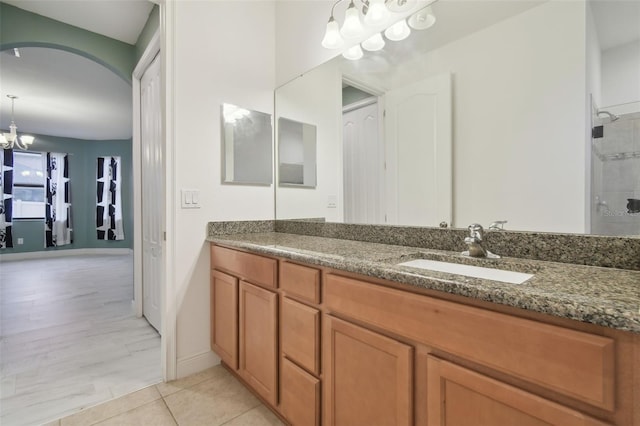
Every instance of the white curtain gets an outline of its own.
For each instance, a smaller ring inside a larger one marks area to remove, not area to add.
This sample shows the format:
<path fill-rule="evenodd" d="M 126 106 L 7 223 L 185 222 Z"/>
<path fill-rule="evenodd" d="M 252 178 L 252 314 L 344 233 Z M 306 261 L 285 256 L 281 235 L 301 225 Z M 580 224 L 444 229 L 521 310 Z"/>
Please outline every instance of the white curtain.
<path fill-rule="evenodd" d="M 71 199 L 69 175 L 68 155 L 63 153 L 56 153 L 48 152 L 45 159 L 47 172 L 46 189 L 45 230 L 45 247 L 51 247 L 67 245 L 73 243 L 73 232 L 71 224 Z"/>
<path fill-rule="evenodd" d="M 0 149 L 0 237 L 0 249 L 9 248 L 13 248 L 12 235 L 12 213 L 13 175 L 13 150 L 7 149 L 6 150 Z"/>
<path fill-rule="evenodd" d="M 96 220 L 97 238 L 100 240 L 124 240 L 124 235 L 122 215 L 121 190 L 121 157 L 98 157 L 97 162 L 97 199 Z"/>

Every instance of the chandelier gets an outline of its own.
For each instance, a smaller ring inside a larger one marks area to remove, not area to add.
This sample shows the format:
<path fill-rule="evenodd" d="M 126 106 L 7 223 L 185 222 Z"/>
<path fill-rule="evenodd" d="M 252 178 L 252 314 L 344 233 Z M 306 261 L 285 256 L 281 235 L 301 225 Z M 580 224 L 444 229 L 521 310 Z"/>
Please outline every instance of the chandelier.
<path fill-rule="evenodd" d="M 28 150 L 29 146 L 34 142 L 34 137 L 27 135 L 17 136 L 17 127 L 14 120 L 14 101 L 19 97 L 12 95 L 7 95 L 7 97 L 11 99 L 12 110 L 11 115 L 11 122 L 9 128 L 9 133 L 0 133 L 0 148 L 5 149 L 12 149 L 16 146 L 22 150 Z"/>
<path fill-rule="evenodd" d="M 363 55 L 362 49 L 369 51 L 379 51 L 385 46 L 385 38 L 392 41 L 401 41 L 410 35 L 411 29 L 420 30 L 426 29 L 432 26 L 436 19 L 430 4 L 436 1 L 429 1 L 427 6 L 419 10 L 409 17 L 393 23 L 393 12 L 399 13 L 407 10 L 416 5 L 417 0 L 358 0 L 361 5 L 361 10 L 357 8 L 354 0 L 350 0 L 349 5 L 345 12 L 342 26 L 340 27 L 334 16 L 335 7 L 344 0 L 337 0 L 332 7 L 330 16 L 322 42 L 322 46 L 328 49 L 337 49 L 342 47 L 346 42 L 351 43 L 357 41 L 358 43 L 347 49 L 343 54 L 345 58 L 353 60 L 360 59 Z M 372 32 L 376 32 L 365 40 L 363 36 Z"/>

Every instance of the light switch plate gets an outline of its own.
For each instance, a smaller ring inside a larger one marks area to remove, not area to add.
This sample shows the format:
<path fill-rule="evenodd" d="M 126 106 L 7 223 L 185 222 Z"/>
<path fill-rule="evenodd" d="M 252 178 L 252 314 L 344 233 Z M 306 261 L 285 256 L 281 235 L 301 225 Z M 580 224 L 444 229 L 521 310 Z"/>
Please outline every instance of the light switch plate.
<path fill-rule="evenodd" d="M 199 199 L 200 199 L 199 194 L 199 190 L 191 189 L 181 189 L 181 209 L 196 209 L 200 208 Z"/>

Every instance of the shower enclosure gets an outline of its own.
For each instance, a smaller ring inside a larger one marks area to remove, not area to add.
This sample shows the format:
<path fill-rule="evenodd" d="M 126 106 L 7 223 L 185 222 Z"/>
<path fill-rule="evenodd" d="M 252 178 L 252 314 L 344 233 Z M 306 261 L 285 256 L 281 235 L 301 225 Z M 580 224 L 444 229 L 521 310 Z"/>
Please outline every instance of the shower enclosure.
<path fill-rule="evenodd" d="M 640 112 L 628 113 L 617 115 L 605 110 L 593 108 L 591 149 L 591 233 L 602 235 L 640 235 Z"/>

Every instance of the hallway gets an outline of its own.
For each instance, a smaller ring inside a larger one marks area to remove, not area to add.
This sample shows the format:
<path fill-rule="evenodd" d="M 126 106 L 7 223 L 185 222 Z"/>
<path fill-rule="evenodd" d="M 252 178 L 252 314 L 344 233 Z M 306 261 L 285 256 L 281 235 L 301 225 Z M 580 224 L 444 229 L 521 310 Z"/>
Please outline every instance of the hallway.
<path fill-rule="evenodd" d="M 160 358 L 160 337 L 144 318 L 136 318 L 133 312 L 133 255 L 110 255 L 106 256 L 84 256 L 0 262 L 0 422 L 3 426 L 39 424 L 71 414 L 80 410 L 162 381 Z"/>

